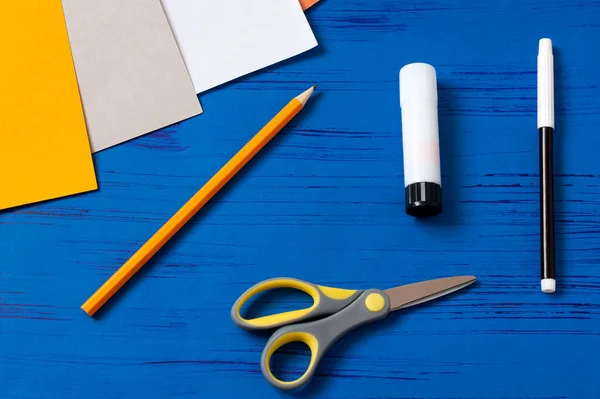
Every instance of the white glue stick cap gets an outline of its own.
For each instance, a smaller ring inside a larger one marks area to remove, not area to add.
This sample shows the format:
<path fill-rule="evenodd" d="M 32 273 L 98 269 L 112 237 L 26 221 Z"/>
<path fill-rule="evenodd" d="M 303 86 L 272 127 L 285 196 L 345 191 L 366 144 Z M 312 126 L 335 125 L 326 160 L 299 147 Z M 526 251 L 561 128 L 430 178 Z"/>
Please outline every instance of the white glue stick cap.
<path fill-rule="evenodd" d="M 402 136 L 404 167 L 405 189 L 406 213 L 412 216 L 433 216 L 439 214 L 442 210 L 440 157 L 438 123 L 438 101 L 436 71 L 431 65 L 423 63 L 415 63 L 404 66 L 400 71 L 399 77 L 400 83 L 400 102 L 402 117 Z"/>
<path fill-rule="evenodd" d="M 436 71 L 431 65 L 423 63 L 413 63 L 402 68 L 400 72 L 400 100 L 402 108 L 412 103 L 420 101 L 430 101 L 434 103 L 437 109 L 438 96 L 437 91 L 437 84 Z"/>

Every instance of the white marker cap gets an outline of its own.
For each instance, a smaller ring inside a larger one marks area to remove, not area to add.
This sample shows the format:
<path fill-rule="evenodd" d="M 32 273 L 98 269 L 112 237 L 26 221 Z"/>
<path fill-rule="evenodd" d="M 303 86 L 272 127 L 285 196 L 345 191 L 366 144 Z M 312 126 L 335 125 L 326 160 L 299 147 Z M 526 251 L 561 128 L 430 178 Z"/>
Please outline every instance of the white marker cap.
<path fill-rule="evenodd" d="M 436 71 L 431 65 L 423 63 L 415 63 L 404 66 L 399 72 L 400 88 L 400 102 L 402 118 L 402 133 L 404 168 L 406 213 L 412 216 L 433 216 L 439 214 L 442 210 L 442 200 L 438 120 L 438 100 Z"/>
<path fill-rule="evenodd" d="M 549 127 L 554 128 L 555 121 L 554 114 L 554 59 L 551 39 L 544 38 L 539 41 L 538 64 L 538 128 Z"/>
<path fill-rule="evenodd" d="M 542 279 L 541 282 L 541 287 L 543 292 L 546 293 L 554 293 L 556 289 L 556 280 L 554 279 Z"/>

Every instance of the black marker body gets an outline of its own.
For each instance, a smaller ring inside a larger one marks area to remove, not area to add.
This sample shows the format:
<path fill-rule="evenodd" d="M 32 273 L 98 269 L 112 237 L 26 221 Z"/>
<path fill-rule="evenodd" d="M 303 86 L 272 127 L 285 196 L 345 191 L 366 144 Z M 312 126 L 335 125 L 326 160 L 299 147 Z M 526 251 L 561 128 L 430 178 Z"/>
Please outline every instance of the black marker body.
<path fill-rule="evenodd" d="M 539 142 L 540 158 L 540 190 L 541 240 L 541 279 L 556 279 L 555 272 L 555 248 L 554 225 L 554 201 L 553 178 L 553 128 L 549 127 L 543 127 L 539 129 L 540 138 Z"/>

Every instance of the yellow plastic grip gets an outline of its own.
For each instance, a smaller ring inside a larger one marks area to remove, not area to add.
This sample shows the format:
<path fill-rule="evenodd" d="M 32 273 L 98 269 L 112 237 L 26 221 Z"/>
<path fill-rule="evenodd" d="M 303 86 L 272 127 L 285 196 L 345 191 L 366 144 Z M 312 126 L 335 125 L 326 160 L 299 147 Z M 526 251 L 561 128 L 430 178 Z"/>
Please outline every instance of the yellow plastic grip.
<path fill-rule="evenodd" d="M 337 300 L 343 300 L 347 299 L 353 295 L 358 291 L 356 290 L 352 290 L 335 288 L 323 286 L 318 286 L 322 293 L 332 299 Z"/>
<path fill-rule="evenodd" d="M 306 381 L 313 374 L 313 370 L 316 366 L 316 361 L 319 348 L 319 344 L 316 337 L 306 332 L 290 332 L 279 337 L 268 346 L 265 351 L 265 355 L 263 361 L 263 369 L 266 373 L 265 377 L 272 383 L 279 384 L 281 388 L 290 387 L 302 386 Z M 308 367 L 304 374 L 299 378 L 293 381 L 284 381 L 280 380 L 274 376 L 270 368 L 270 361 L 273 354 L 283 346 L 293 342 L 302 342 L 308 346 L 311 352 L 311 359 Z"/>
<path fill-rule="evenodd" d="M 235 308 L 235 316 L 244 323 L 252 327 L 258 328 L 262 328 L 279 325 L 283 323 L 290 322 L 305 316 L 315 309 L 319 305 L 320 299 L 320 294 L 316 287 L 298 280 L 285 278 L 276 278 L 257 284 L 241 296 Z M 312 306 L 308 308 L 296 310 L 250 319 L 246 319 L 241 316 L 241 308 L 249 299 L 262 292 L 278 288 L 290 288 L 302 291 L 310 295 L 314 302 Z"/>

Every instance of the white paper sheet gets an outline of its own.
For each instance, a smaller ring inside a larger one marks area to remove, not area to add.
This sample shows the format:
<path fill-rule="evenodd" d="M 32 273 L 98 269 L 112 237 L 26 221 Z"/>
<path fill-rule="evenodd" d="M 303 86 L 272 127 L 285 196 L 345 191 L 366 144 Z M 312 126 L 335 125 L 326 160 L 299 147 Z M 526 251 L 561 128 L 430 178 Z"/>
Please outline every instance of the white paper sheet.
<path fill-rule="evenodd" d="M 317 43 L 298 0 L 162 0 L 164 8 L 193 82 L 197 94 L 247 74 L 289 58 L 315 47 Z"/>

